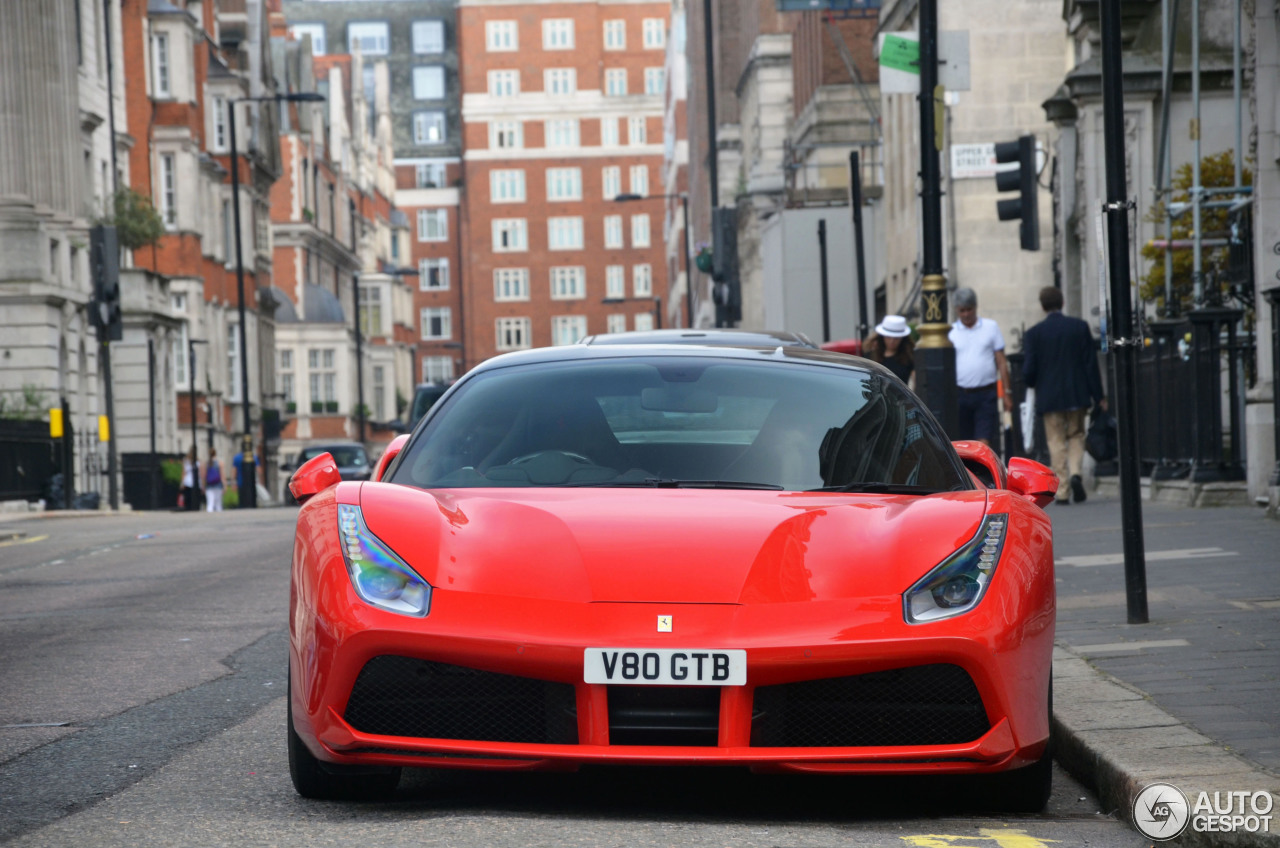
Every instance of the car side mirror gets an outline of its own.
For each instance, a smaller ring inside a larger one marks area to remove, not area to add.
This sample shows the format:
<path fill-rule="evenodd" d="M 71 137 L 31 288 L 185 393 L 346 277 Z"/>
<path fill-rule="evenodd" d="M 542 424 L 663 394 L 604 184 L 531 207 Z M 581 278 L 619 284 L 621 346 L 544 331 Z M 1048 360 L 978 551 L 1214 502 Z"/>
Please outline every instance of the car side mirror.
<path fill-rule="evenodd" d="M 386 470 L 393 459 L 397 456 L 409 439 L 409 434 L 401 434 L 395 438 L 390 442 L 377 463 L 377 466 L 371 478 L 374 481 L 381 481 Z"/>
<path fill-rule="evenodd" d="M 1005 466 L 991 447 L 977 441 L 955 441 L 951 443 L 966 467 L 986 488 L 1003 489 L 1009 487 Z"/>
<path fill-rule="evenodd" d="M 1049 468 L 1038 462 L 1022 457 L 1015 457 L 1009 460 L 1008 475 L 1008 489 L 1043 508 L 1053 501 L 1057 493 L 1059 482 L 1057 475 Z"/>
<path fill-rule="evenodd" d="M 340 482 L 341 476 L 334 459 L 330 453 L 325 452 L 309 460 L 300 466 L 290 479 L 289 488 L 291 494 L 300 505 L 316 494 Z"/>

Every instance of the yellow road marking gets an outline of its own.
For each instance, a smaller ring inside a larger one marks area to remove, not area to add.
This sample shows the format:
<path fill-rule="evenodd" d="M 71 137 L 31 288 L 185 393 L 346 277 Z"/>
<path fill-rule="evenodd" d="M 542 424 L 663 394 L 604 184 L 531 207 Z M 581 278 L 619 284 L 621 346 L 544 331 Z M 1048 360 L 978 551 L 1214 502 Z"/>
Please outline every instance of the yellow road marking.
<path fill-rule="evenodd" d="M 46 534 L 28 538 L 22 538 L 1 542 L 0 543 L 0 547 L 6 547 L 15 545 L 32 543 L 48 539 L 50 537 Z"/>
<path fill-rule="evenodd" d="M 979 835 L 944 835 L 938 834 L 907 836 L 899 837 L 910 845 L 920 848 L 989 848 L 993 844 L 999 848 L 1047 848 L 1047 843 L 1054 843 L 1058 840 L 1040 840 L 1029 835 L 1023 830 L 1012 828 L 979 828 Z"/>

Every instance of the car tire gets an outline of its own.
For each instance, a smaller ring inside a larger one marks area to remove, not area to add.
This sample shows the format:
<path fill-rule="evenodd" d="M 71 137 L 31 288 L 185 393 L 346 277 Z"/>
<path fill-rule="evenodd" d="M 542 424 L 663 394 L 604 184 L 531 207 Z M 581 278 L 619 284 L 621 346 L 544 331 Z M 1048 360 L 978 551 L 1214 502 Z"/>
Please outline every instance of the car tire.
<path fill-rule="evenodd" d="M 1043 754 L 1034 764 L 991 776 L 990 796 L 1002 811 L 1012 813 L 1038 813 L 1044 810 L 1051 796 L 1053 775 L 1052 692 L 1052 681 L 1050 681 L 1048 705 L 1050 736 Z"/>
<path fill-rule="evenodd" d="M 303 797 L 321 800 L 367 801 L 388 799 L 399 784 L 402 769 L 395 767 L 369 769 L 347 767 L 322 762 L 312 754 L 295 730 L 292 713 L 291 683 L 290 679 L 287 713 L 288 757 L 290 776 L 297 793 Z"/>

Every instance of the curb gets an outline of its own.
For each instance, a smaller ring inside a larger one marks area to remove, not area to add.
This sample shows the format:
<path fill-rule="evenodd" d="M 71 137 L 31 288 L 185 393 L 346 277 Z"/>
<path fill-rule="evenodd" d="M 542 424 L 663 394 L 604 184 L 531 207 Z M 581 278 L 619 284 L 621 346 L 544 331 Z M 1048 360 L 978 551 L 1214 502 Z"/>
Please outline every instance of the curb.
<path fill-rule="evenodd" d="M 1265 833 L 1232 832 L 1203 834 L 1188 827 L 1171 845 L 1192 846 L 1227 846 L 1245 848 L 1277 848 L 1280 844 L 1280 779 L 1219 745 L 1156 706 L 1146 694 L 1093 667 L 1085 659 L 1059 644 L 1053 653 L 1054 699 L 1053 725 L 1055 756 L 1063 767 L 1096 791 L 1104 813 L 1112 813 L 1133 827 L 1132 800 L 1143 787 L 1156 782 L 1173 783 L 1193 802 L 1199 792 L 1268 791 L 1273 797 L 1271 832 Z"/>

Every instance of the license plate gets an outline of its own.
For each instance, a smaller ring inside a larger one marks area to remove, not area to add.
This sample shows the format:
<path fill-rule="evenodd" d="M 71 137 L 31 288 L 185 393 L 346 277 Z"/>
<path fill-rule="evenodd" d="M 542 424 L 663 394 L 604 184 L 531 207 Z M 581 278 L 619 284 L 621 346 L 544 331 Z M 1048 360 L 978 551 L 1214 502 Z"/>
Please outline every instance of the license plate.
<path fill-rule="evenodd" d="M 589 648 L 585 650 L 584 679 L 587 683 L 605 684 L 745 686 L 746 678 L 746 650 Z"/>

